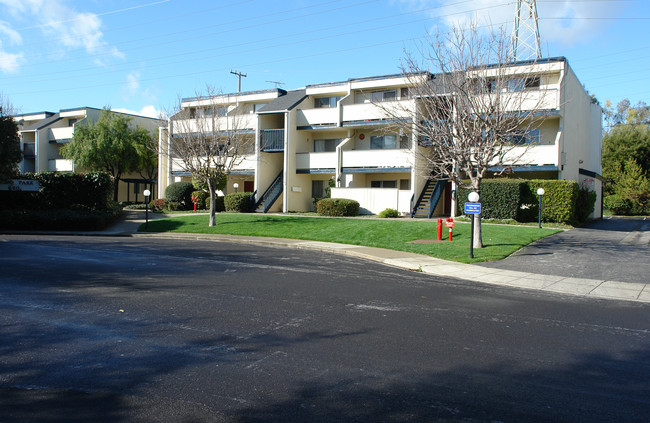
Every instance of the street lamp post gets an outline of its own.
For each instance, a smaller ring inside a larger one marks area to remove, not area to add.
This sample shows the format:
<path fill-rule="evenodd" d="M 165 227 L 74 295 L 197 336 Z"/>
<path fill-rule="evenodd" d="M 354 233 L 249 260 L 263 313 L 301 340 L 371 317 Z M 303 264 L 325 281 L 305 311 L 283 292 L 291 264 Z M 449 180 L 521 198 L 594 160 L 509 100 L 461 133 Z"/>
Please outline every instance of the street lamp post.
<path fill-rule="evenodd" d="M 542 208 L 542 197 L 545 193 L 545 191 L 543 188 L 539 188 L 537 191 L 537 193 L 539 197 L 538 218 L 538 228 L 542 228 L 541 224 Z"/>
<path fill-rule="evenodd" d="M 235 193 L 237 193 L 239 185 L 238 183 L 234 183 L 233 186 L 235 190 Z"/>
<path fill-rule="evenodd" d="M 145 189 L 143 193 L 145 197 L 145 210 L 146 214 L 145 229 L 149 228 L 148 227 L 148 209 L 149 197 L 151 193 L 149 189 Z"/>
<path fill-rule="evenodd" d="M 474 236 L 475 220 L 475 214 L 472 214 L 471 228 L 470 241 L 470 258 L 474 258 L 473 251 Z M 478 203 L 479 199 L 480 199 L 479 194 L 473 191 L 468 195 L 468 200 L 472 203 Z"/>

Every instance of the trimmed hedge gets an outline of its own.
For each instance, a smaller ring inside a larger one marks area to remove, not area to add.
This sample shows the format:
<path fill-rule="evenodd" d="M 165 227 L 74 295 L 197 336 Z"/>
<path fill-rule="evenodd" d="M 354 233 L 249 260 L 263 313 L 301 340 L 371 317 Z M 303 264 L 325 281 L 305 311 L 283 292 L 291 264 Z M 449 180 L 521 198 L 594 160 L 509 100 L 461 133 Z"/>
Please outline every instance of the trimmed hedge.
<path fill-rule="evenodd" d="M 481 216 L 486 218 L 501 219 L 510 219 L 524 221 L 528 219 L 526 207 L 522 209 L 521 205 L 530 203 L 529 199 L 530 193 L 530 188 L 525 181 L 508 179 L 488 179 L 481 182 L 480 193 L 480 202 L 482 205 Z M 471 190 L 466 188 L 461 188 L 457 190 L 458 200 L 458 214 L 463 214 L 464 207 L 464 203 L 468 202 L 467 197 Z"/>
<path fill-rule="evenodd" d="M 334 198 L 324 198 L 317 202 L 317 214 L 324 216 L 355 216 L 359 214 L 360 205 L 357 201 L 348 199 Z"/>
<path fill-rule="evenodd" d="M 522 222 L 533 221 L 537 220 L 539 203 L 536 192 L 541 186 L 545 191 L 542 208 L 542 221 L 547 222 L 552 222 L 573 224 L 584 222 L 593 211 L 596 195 L 587 191 L 582 194 L 576 181 L 556 180 L 532 180 L 528 181 L 507 179 L 485 179 L 481 181 L 480 196 L 480 201 L 482 205 L 481 217 L 497 219 L 512 219 Z M 458 214 L 463 214 L 464 204 L 471 189 L 461 188 L 457 192 L 458 197 L 457 210 Z"/>
<path fill-rule="evenodd" d="M 85 174 L 48 172 L 44 172 L 36 174 L 21 174 L 18 179 L 36 180 L 39 184 L 39 192 L 0 191 L 0 209 L 27 210 L 44 210 L 78 208 L 90 210 L 103 210 L 111 208 L 114 184 L 112 176 L 103 172 L 94 172 Z"/>
<path fill-rule="evenodd" d="M 112 207 L 102 210 L 74 209 L 30 210 L 0 210 L 0 229 L 5 230 L 19 229 L 36 230 L 64 230 L 68 231 L 91 230 L 100 230 L 106 227 L 115 221 L 122 214 L 122 208 L 117 203 Z"/>
<path fill-rule="evenodd" d="M 251 206 L 250 202 L 251 192 L 242 192 L 240 193 L 232 193 L 225 196 L 224 201 L 225 211 L 228 212 L 246 213 L 250 212 Z"/>
<path fill-rule="evenodd" d="M 538 188 L 542 187 L 545 191 L 542 200 L 542 221 L 547 222 L 555 222 L 573 224 L 577 223 L 576 214 L 576 207 L 579 191 L 579 187 L 577 181 L 557 180 L 531 180 L 529 183 L 532 193 L 537 197 L 536 193 Z"/>

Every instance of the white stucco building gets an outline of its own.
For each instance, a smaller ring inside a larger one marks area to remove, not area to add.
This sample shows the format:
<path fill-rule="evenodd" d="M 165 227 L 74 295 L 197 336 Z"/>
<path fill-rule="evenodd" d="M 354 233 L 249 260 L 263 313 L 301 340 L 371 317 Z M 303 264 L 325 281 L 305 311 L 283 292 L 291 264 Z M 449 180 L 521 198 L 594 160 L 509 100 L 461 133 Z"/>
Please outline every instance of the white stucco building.
<path fill-rule="evenodd" d="M 354 199 L 360 202 L 362 213 L 377 213 L 389 207 L 406 214 L 413 213 L 433 196 L 433 215 L 448 215 L 454 213 L 453 186 L 445 181 L 428 181 L 418 160 L 419 154 L 426 148 L 411 136 L 389 131 L 390 122 L 384 109 L 392 104 L 399 105 L 405 119 L 417 119 L 417 99 L 409 95 L 409 80 L 403 75 L 397 74 L 310 85 L 301 89 L 288 91 L 277 89 L 221 95 L 212 99 L 224 105 L 224 116 L 242 115 L 246 124 L 241 128 L 255 136 L 255 148 L 228 178 L 227 192 L 234 192 L 234 183 L 246 191 L 253 192 L 260 211 L 313 211 L 313 199 L 323 197 L 330 180 L 333 180 L 332 197 Z M 543 96 L 544 119 L 535 130 L 526 135 L 526 143 L 530 143 L 525 159 L 508 166 L 508 171 L 524 178 L 575 180 L 598 193 L 594 216 L 601 217 L 601 171 L 602 109 L 593 102 L 564 58 L 550 58 L 529 62 L 512 63 L 508 68 L 513 80 L 512 93 L 525 92 L 528 97 Z M 189 177 L 175 160 L 160 156 L 158 187 L 160 197 L 169 183 Z M 182 109 L 194 109 L 190 115 L 199 116 L 203 98 L 183 99 Z M 160 130 L 160 146 L 165 148 L 175 130 L 172 118 L 168 127 Z M 523 76 L 534 83 L 525 86 L 514 83 Z M 494 168 L 492 174 L 499 173 L 503 168 Z"/>

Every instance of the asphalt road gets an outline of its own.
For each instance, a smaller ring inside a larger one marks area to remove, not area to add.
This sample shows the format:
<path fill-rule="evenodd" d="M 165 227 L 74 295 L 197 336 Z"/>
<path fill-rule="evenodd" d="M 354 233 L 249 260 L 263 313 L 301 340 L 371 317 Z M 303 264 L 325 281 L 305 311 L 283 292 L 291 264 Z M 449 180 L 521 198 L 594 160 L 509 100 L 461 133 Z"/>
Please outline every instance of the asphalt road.
<path fill-rule="evenodd" d="M 582 299 L 432 277 L 346 257 L 308 251 L 211 242 L 118 238 L 1 236 L 0 245 L 0 422 L 289 422 L 394 421 L 505 422 L 540 421 L 595 422 L 644 422 L 650 414 L 650 307 L 642 303 Z"/>
<path fill-rule="evenodd" d="M 646 284 L 650 283 L 650 221 L 642 218 L 622 218 L 618 217 L 594 221 L 583 227 L 549 236 L 525 247 L 504 260 L 479 264 L 486 267 L 562 276 L 602 280 L 610 280 Z"/>

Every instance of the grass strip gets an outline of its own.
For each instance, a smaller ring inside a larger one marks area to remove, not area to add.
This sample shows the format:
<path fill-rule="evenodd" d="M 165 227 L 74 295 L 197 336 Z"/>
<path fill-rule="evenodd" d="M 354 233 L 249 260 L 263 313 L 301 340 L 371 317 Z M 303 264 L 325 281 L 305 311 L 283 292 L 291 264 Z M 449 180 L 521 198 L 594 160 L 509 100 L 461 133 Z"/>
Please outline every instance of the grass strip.
<path fill-rule="evenodd" d="M 453 241 L 448 242 L 448 229 L 443 226 L 443 241 L 431 243 L 409 243 L 418 240 L 435 240 L 437 236 L 436 220 L 390 220 L 308 217 L 293 215 L 273 215 L 251 214 L 217 213 L 215 226 L 209 228 L 207 215 L 180 216 L 150 221 L 146 230 L 140 225 L 139 232 L 170 232 L 272 237 L 308 240 L 367 246 L 423 254 L 442 259 L 466 263 L 501 260 L 526 245 L 541 238 L 559 232 L 557 229 L 501 225 L 482 225 L 483 248 L 474 250 L 474 259 L 469 259 L 470 223 L 457 222 L 453 230 Z"/>

